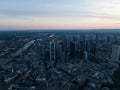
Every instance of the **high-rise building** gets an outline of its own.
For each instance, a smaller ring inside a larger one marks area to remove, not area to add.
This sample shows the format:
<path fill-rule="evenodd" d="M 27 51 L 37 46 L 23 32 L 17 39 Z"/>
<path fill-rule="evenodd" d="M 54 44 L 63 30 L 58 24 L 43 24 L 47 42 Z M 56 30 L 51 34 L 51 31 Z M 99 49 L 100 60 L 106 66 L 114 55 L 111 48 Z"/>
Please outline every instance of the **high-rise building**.
<path fill-rule="evenodd" d="M 87 35 L 85 35 L 84 38 L 84 59 L 87 60 L 88 60 L 88 56 L 87 47 Z"/>
<path fill-rule="evenodd" d="M 73 60 L 75 57 L 75 43 L 74 42 L 70 42 L 70 56 Z"/>
<path fill-rule="evenodd" d="M 63 46 L 63 42 L 59 40 L 57 45 L 56 46 L 57 51 L 56 49 L 57 53 L 56 56 L 59 61 L 59 62 L 63 62 L 64 60 L 64 55 Z"/>
<path fill-rule="evenodd" d="M 40 45 L 40 56 L 43 61 L 45 54 L 45 46 L 44 45 Z"/>
<path fill-rule="evenodd" d="M 55 43 L 53 39 L 50 43 L 50 60 L 55 60 Z"/>
<path fill-rule="evenodd" d="M 88 60 L 88 52 L 86 50 L 84 53 L 84 59 L 87 60 Z"/>
<path fill-rule="evenodd" d="M 116 61 L 118 62 L 120 59 L 120 46 L 118 45 L 113 45 L 112 48 L 111 60 Z"/>

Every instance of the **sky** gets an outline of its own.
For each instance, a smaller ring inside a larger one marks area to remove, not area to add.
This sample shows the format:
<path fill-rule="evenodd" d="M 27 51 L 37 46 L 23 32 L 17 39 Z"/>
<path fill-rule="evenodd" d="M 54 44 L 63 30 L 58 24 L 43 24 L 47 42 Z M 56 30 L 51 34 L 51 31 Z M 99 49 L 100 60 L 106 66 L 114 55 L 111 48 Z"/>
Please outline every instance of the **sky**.
<path fill-rule="evenodd" d="M 0 0 L 0 30 L 23 29 L 111 29 L 116 28 L 116 29 L 120 28 L 120 0 Z"/>

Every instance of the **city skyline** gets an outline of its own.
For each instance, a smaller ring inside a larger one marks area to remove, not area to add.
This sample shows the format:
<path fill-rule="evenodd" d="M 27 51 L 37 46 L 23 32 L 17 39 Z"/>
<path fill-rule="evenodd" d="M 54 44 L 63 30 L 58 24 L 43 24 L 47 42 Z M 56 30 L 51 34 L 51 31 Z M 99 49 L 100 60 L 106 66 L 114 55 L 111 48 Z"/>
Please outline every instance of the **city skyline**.
<path fill-rule="evenodd" d="M 4 30 L 25 29 L 114 29 L 112 28 L 119 29 L 120 27 L 120 14 L 119 10 L 120 6 L 120 1 L 118 0 L 75 0 L 51 0 L 22 0 L 18 1 L 14 0 L 8 1 L 10 0 L 1 0 L 0 7 L 0 30 Z"/>

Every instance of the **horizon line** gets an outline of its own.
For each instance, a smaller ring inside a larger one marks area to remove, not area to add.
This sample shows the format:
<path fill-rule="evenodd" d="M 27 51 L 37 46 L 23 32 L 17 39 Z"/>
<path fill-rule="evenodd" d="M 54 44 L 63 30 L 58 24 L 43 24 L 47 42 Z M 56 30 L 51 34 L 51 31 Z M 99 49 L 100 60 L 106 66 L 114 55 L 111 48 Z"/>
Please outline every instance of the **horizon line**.
<path fill-rule="evenodd" d="M 73 30 L 77 30 L 81 31 L 86 30 L 111 30 L 115 29 L 116 30 L 120 30 L 120 28 L 100 28 L 94 29 L 96 28 L 91 29 L 93 28 L 87 28 L 89 29 L 0 29 L 0 31 L 28 31 L 29 30 L 29 31 L 33 30 L 37 31 L 46 30 L 44 31 L 51 30 L 49 31 L 53 30 L 51 31 L 61 30 L 59 31 L 65 30 L 69 30 L 67 31 Z"/>

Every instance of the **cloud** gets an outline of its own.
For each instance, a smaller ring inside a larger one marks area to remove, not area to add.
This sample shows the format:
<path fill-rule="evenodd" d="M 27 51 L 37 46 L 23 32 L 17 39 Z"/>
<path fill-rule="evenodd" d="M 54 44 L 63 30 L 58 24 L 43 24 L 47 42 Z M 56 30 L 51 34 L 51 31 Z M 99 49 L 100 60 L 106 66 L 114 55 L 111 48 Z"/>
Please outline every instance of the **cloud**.
<path fill-rule="evenodd" d="M 90 11 L 92 12 L 88 11 L 73 11 L 75 10 L 67 11 L 30 11 L 16 10 L 6 10 L 2 9 L 2 11 L 0 8 L 0 15 L 4 16 L 5 17 L 6 16 L 10 18 L 16 18 L 20 17 L 18 18 L 29 17 L 29 18 L 32 17 L 30 18 L 35 17 L 68 17 L 75 18 L 73 17 L 80 18 L 98 18 L 107 19 L 116 20 L 120 20 L 120 17 L 116 15 L 112 15 L 104 13 L 98 12 L 100 13 L 96 12 L 94 12 Z"/>
<path fill-rule="evenodd" d="M 104 22 L 105 23 L 109 23 L 109 22 L 113 24 L 114 23 L 118 25 L 120 24 L 118 24 L 120 21 L 120 14 L 119 10 L 120 6 L 120 1 L 118 0 L 33 0 L 22 0 L 18 1 L 14 0 L 8 1 L 3 0 L 4 2 L 3 4 L 1 1 L 0 6 L 0 24 L 4 23 L 5 24 L 9 24 L 12 22 L 19 25 L 22 24 L 30 23 L 30 25 L 39 24 L 45 24 L 46 26 L 47 22 L 49 24 L 53 23 L 53 25 L 57 24 L 58 25 L 69 23 L 77 25 L 82 25 L 91 24 L 92 22 L 96 24 L 100 24 Z"/>

